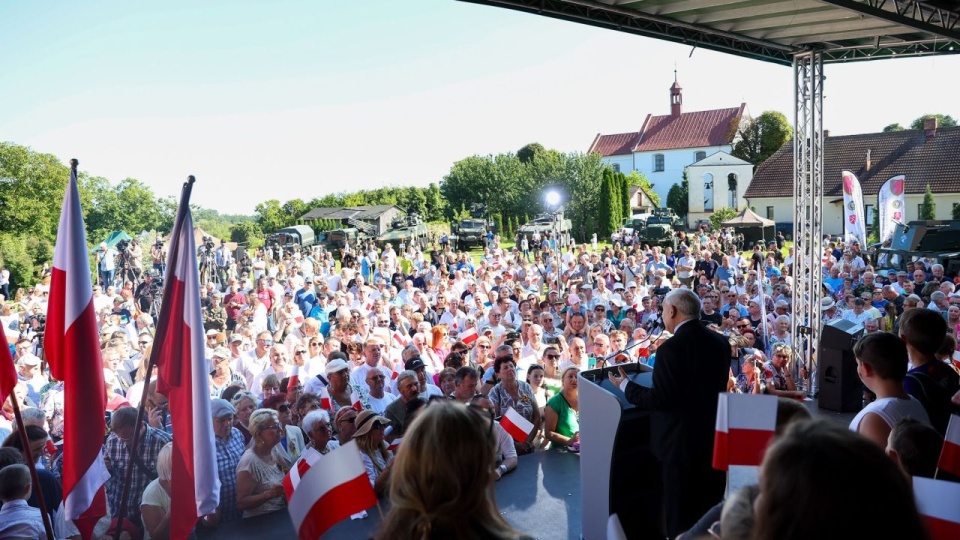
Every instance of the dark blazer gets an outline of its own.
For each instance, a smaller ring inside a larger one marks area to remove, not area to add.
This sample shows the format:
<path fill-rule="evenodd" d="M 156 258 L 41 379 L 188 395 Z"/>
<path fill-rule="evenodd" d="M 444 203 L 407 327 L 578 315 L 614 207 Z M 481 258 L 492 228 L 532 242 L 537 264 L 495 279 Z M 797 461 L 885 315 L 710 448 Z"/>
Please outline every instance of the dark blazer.
<path fill-rule="evenodd" d="M 731 352 L 728 340 L 720 334 L 706 329 L 694 318 L 683 324 L 672 337 L 664 342 L 657 350 L 652 389 L 629 382 L 625 391 L 628 401 L 641 408 L 651 410 L 651 451 L 665 464 L 690 465 L 709 468 L 711 464 L 718 399 L 718 394 L 726 391 L 729 374 Z"/>

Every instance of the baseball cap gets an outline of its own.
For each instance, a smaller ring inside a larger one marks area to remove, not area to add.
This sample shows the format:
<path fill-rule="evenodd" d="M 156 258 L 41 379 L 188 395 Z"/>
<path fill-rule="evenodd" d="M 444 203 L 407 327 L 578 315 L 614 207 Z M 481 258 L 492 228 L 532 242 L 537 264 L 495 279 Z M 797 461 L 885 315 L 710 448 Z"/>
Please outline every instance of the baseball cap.
<path fill-rule="evenodd" d="M 339 358 L 329 361 L 325 368 L 325 374 L 328 376 L 335 373 L 345 370 L 349 370 L 349 367 L 345 361 Z"/>
<path fill-rule="evenodd" d="M 406 361 L 404 366 L 406 371 L 407 370 L 415 371 L 425 367 L 425 364 L 419 356 L 415 356 Z"/>
<path fill-rule="evenodd" d="M 229 341 L 231 343 L 241 343 L 243 340 L 243 336 L 239 334 L 232 334 Z"/>

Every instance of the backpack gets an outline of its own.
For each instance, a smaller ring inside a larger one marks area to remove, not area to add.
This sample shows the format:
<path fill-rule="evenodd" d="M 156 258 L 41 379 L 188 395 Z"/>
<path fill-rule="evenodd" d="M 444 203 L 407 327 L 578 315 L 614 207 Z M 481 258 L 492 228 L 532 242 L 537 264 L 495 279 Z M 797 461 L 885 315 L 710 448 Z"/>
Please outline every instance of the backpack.
<path fill-rule="evenodd" d="M 960 415 L 960 407 L 952 403 L 951 399 L 958 389 L 956 384 L 951 384 L 951 378 L 944 378 L 938 381 L 929 375 L 922 373 L 909 373 L 905 376 L 920 386 L 921 396 L 916 396 L 927 412 L 933 427 L 944 436 L 951 415 L 956 414 Z"/>

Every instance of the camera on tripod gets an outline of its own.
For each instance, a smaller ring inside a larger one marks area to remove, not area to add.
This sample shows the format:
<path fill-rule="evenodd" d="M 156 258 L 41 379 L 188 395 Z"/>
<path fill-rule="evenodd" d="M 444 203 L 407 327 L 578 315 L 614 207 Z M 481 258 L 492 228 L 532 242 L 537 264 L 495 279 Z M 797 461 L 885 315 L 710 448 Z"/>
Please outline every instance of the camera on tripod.
<path fill-rule="evenodd" d="M 122 253 L 126 251 L 129 245 L 129 241 L 127 240 L 120 240 L 116 245 L 117 250 Z"/>
<path fill-rule="evenodd" d="M 204 236 L 202 240 L 203 240 L 206 251 L 210 251 L 214 250 L 215 246 L 215 244 L 214 239 L 210 236 Z"/>

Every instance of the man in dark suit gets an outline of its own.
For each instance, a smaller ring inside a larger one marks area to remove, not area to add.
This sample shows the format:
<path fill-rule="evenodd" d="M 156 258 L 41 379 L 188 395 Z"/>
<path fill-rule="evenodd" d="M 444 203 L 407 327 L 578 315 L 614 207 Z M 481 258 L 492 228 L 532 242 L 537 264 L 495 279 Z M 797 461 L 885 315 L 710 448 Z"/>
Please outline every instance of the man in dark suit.
<path fill-rule="evenodd" d="M 721 335 L 705 328 L 698 322 L 701 306 L 699 298 L 690 289 L 678 289 L 669 293 L 664 299 L 663 320 L 666 330 L 675 334 L 658 348 L 653 376 L 653 389 L 628 381 L 622 368 L 617 375 L 610 372 L 609 379 L 622 390 L 631 404 L 651 411 L 651 450 L 663 465 L 664 502 L 666 509 L 666 531 L 671 539 L 690 528 L 705 512 L 722 499 L 725 483 L 725 474 L 712 468 L 712 456 L 718 398 L 718 394 L 726 391 L 731 352 L 728 341 Z"/>

